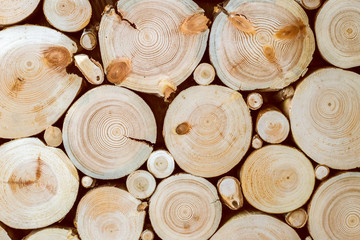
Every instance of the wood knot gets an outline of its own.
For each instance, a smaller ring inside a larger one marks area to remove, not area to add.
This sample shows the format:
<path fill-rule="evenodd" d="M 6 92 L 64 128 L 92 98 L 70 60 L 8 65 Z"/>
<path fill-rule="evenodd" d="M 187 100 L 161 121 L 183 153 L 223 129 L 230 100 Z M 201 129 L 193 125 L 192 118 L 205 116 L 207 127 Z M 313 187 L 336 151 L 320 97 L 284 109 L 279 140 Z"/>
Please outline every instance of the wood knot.
<path fill-rule="evenodd" d="M 180 124 L 176 127 L 176 130 L 175 130 L 178 135 L 184 135 L 190 132 L 191 126 L 188 124 L 190 123 L 184 122 Z"/>
<path fill-rule="evenodd" d="M 132 71 L 131 66 L 131 60 L 127 59 L 116 59 L 111 62 L 107 68 L 107 77 L 110 83 L 119 84 L 123 82 L 131 72 Z"/>
<path fill-rule="evenodd" d="M 72 59 L 71 55 L 67 48 L 63 47 L 49 47 L 43 52 L 45 61 L 48 66 L 54 68 L 59 68 L 63 69 L 65 68 L 71 63 Z"/>
<path fill-rule="evenodd" d="M 231 24 L 237 28 L 239 30 L 243 32 L 251 34 L 255 34 L 256 32 L 256 31 L 253 25 L 247 18 L 245 15 L 234 13 L 230 13 L 228 16 L 228 18 Z"/>
<path fill-rule="evenodd" d="M 300 35 L 301 36 L 305 36 L 306 34 L 306 27 L 303 22 L 299 19 L 298 19 L 294 25 L 292 25 L 286 26 L 276 32 L 274 36 L 275 39 L 281 39 L 279 40 L 288 39 L 293 39 Z"/>
<path fill-rule="evenodd" d="M 186 35 L 195 34 L 197 34 L 205 31 L 208 29 L 208 25 L 210 21 L 204 14 L 205 13 L 198 13 L 186 18 L 183 22 L 180 27 L 181 32 Z"/>

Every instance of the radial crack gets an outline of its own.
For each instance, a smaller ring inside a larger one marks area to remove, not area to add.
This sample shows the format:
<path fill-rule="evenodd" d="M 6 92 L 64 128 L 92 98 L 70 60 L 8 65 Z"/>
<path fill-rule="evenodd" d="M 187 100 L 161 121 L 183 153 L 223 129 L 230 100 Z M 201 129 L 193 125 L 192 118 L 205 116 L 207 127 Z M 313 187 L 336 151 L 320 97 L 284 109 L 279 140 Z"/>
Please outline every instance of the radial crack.
<path fill-rule="evenodd" d="M 154 147 L 155 143 L 152 143 L 152 142 L 145 139 L 140 139 L 127 136 L 123 136 L 131 140 L 138 142 L 143 143 L 149 146 L 150 147 Z"/>

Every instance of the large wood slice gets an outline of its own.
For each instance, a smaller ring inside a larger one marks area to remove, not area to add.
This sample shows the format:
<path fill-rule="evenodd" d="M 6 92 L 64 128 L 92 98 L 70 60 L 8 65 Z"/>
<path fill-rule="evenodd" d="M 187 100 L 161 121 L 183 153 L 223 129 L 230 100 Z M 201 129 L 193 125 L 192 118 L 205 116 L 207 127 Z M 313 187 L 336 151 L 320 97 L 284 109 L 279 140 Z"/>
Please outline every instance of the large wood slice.
<path fill-rule="evenodd" d="M 37 230 L 33 231 L 24 238 L 22 239 L 25 240 L 79 240 L 79 238 L 77 234 L 75 229 L 71 228 L 53 227 L 50 227 L 39 230 Z"/>
<path fill-rule="evenodd" d="M 197 86 L 191 87 L 181 92 L 170 105 L 165 117 L 163 132 L 166 146 L 179 166 L 185 171 L 195 175 L 206 177 L 213 177 L 218 176 L 227 172 L 240 162 L 247 151 L 251 142 L 252 126 L 250 111 L 240 93 L 226 87 L 215 85 L 208 86 Z"/>
<path fill-rule="evenodd" d="M 182 239 L 193 240 L 207 240 L 215 232 L 219 225 L 222 214 L 222 206 L 215 187 L 210 182 L 203 178 L 193 176 L 189 174 L 180 174 L 171 176 L 160 183 L 150 200 L 149 209 L 149 214 L 152 226 L 157 234 L 161 239 L 172 240 Z"/>
<path fill-rule="evenodd" d="M 95 88 L 84 94 L 77 102 L 72 105 L 66 115 L 63 126 L 63 143 L 67 153 L 77 168 L 88 176 L 101 179 L 113 179 L 122 177 L 130 173 L 138 168 L 144 163 L 151 153 L 156 140 L 157 130 L 154 116 L 148 105 L 138 95 L 127 89 L 116 86 L 104 85 Z"/>
<path fill-rule="evenodd" d="M 242 166 L 240 177 L 243 193 L 248 202 L 256 208 L 262 211 L 270 213 L 285 213 L 297 209 L 306 203 L 310 197 L 314 188 L 315 182 L 315 176 L 313 167 L 311 163 L 303 153 L 294 148 L 282 145 L 268 145 L 257 150 L 251 153 Z"/>
<path fill-rule="evenodd" d="M 67 74 L 66 69 L 67 65 L 72 62 L 72 56 L 77 50 L 76 44 L 69 38 L 61 33 L 49 28 L 30 25 L 25 25 L 8 28 L 0 32 L 0 133 L 0 137 L 5 138 L 17 138 L 31 136 L 39 133 L 56 122 L 65 111 L 73 100 L 80 88 L 82 80 L 79 76 L 72 74 Z"/>
<path fill-rule="evenodd" d="M 325 60 L 338 67 L 345 68 L 350 68 L 360 66 L 360 2 L 351 0 L 328 0 L 322 6 L 317 15 L 315 23 L 315 30 L 318 49 Z"/>
<path fill-rule="evenodd" d="M 304 10 L 295 1 L 283 0 L 271 0 L 267 1 L 259 0 L 230 0 L 216 18 L 212 26 L 209 45 L 210 53 L 210 58 L 220 79 L 228 86 L 236 90 L 249 90 L 260 89 L 273 90 L 280 89 L 299 79 L 305 73 L 310 62 L 315 49 L 315 43 L 313 34 L 308 22 L 308 18 Z"/>
<path fill-rule="evenodd" d="M 25 138 L 11 141 L 0 146 L 0 221 L 13 228 L 22 229 L 33 229 L 47 226 L 63 218 L 73 206 L 76 198 L 79 186 L 79 181 L 78 174 L 76 169 L 63 151 L 57 148 L 47 147 L 37 138 Z"/>
<path fill-rule="evenodd" d="M 99 40 L 105 72 L 109 81 L 139 91 L 164 95 L 159 86 L 161 81 L 171 81 L 174 86 L 180 85 L 190 75 L 200 61 L 206 48 L 209 31 L 206 24 L 208 20 L 204 15 L 204 11 L 193 0 L 169 0 L 165 1 L 159 0 L 120 0 L 117 4 L 117 10 L 122 17 L 112 8 L 105 12 L 101 20 L 99 34 Z"/>
<path fill-rule="evenodd" d="M 314 240 L 320 240 L 327 239 L 331 240 L 344 239 L 360 239 L 360 172 L 346 172 L 329 179 L 322 184 L 320 186 L 315 193 L 309 205 L 309 218 L 308 225 L 309 231 Z"/>
<path fill-rule="evenodd" d="M 135 198 L 128 192 L 117 187 L 103 186 L 91 190 L 81 199 L 77 208 L 76 217 L 74 223 L 82 240 L 138 240 L 142 232 L 145 216 L 145 212 L 137 208 L 142 203 Z"/>
<path fill-rule="evenodd" d="M 17 1 L 11 0 L 0 0 L 0 26 L 5 25 L 9 25 L 17 23 L 23 20 L 33 13 L 37 7 L 40 2 L 40 0 L 15 0 Z"/>
<path fill-rule="evenodd" d="M 338 169 L 350 169 L 360 167 L 360 95 L 360 75 L 352 72 L 334 68 L 327 68 L 318 70 L 310 75 L 299 84 L 295 91 L 295 94 L 292 100 L 290 115 L 291 128 L 293 137 L 298 146 L 313 160 L 328 167 Z"/>
<path fill-rule="evenodd" d="M 300 240 L 300 238 L 294 229 L 289 226 L 283 222 L 274 217 L 261 213 L 253 212 L 255 213 L 243 212 L 236 215 L 229 220 L 214 234 L 210 240 L 223 240 L 256 239 L 265 239 L 288 240 Z"/>

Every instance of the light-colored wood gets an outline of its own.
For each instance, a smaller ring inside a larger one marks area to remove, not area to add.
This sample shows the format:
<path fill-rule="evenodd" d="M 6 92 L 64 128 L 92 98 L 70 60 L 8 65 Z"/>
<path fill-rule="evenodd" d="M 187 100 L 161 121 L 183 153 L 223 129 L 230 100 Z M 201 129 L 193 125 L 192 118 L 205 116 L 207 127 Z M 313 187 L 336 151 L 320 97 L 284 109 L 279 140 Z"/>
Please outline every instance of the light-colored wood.
<path fill-rule="evenodd" d="M 224 84 L 235 90 L 254 90 L 258 89 L 271 90 L 275 90 L 282 89 L 300 78 L 307 68 L 312 59 L 312 56 L 315 50 L 315 41 L 314 36 L 309 24 L 307 15 L 300 5 L 294 1 L 284 0 L 243 0 L 239 1 L 235 0 L 229 0 L 222 10 L 216 17 L 212 25 L 209 43 L 210 59 L 217 72 L 218 77 L 222 80 Z"/>
<path fill-rule="evenodd" d="M 313 160 L 318 163 L 336 169 L 352 169 L 360 166 L 360 125 L 360 75 L 353 72 L 334 68 L 326 68 L 317 70 L 303 80 L 297 87 L 292 101 L 290 114 L 291 128 L 293 137 L 296 143 L 300 148 L 304 152 Z"/>
<path fill-rule="evenodd" d="M 257 134 L 255 134 L 252 139 L 252 146 L 254 149 L 258 149 L 262 147 L 263 145 L 263 141 L 259 135 Z"/>
<path fill-rule="evenodd" d="M 44 0 L 43 11 L 47 20 L 51 25 L 60 30 L 66 32 L 76 32 L 81 30 L 87 26 L 90 20 L 92 13 L 92 9 L 89 0 Z"/>
<path fill-rule="evenodd" d="M 23 20 L 33 13 L 37 7 L 40 2 L 40 0 L 19 0 L 15 1 L 11 0 L 0 0 L 0 27 L 5 25 L 9 25 L 17 23 Z"/>
<path fill-rule="evenodd" d="M 58 147 L 62 142 L 62 134 L 61 129 L 57 128 L 59 127 L 49 126 L 51 127 L 47 127 L 44 133 L 44 139 L 47 145 L 51 147 Z"/>
<path fill-rule="evenodd" d="M 305 204 L 311 195 L 315 184 L 315 176 L 313 167 L 311 163 L 303 153 L 294 148 L 282 145 L 268 145 L 251 153 L 242 166 L 240 176 L 242 189 L 244 196 L 249 203 L 256 208 L 262 211 L 270 213 L 286 213 L 294 210 Z"/>
<path fill-rule="evenodd" d="M 256 121 L 256 131 L 263 140 L 269 143 L 273 143 L 274 144 L 283 142 L 288 136 L 290 131 L 290 124 L 288 120 L 282 112 L 278 109 L 274 107 L 268 107 L 263 109 L 258 113 Z"/>
<path fill-rule="evenodd" d="M 250 110 L 256 110 L 260 109 L 263 104 L 263 98 L 261 94 L 256 92 L 251 92 L 247 97 L 247 104 Z"/>
<path fill-rule="evenodd" d="M 196 68 L 193 74 L 193 77 L 196 83 L 200 85 L 210 85 L 213 81 L 216 75 L 214 67 L 211 64 L 207 63 L 200 63 Z"/>
<path fill-rule="evenodd" d="M 80 38 L 80 45 L 86 50 L 90 51 L 94 49 L 97 45 L 98 42 L 97 37 L 97 30 L 98 26 L 92 26 L 84 29 Z"/>
<path fill-rule="evenodd" d="M 221 199 L 224 204 L 232 210 L 237 210 L 243 207 L 243 196 L 241 190 L 240 181 L 237 179 L 231 176 L 225 176 L 218 181 L 217 186 L 218 192 Z"/>
<path fill-rule="evenodd" d="M 150 200 L 149 209 L 150 220 L 154 230 L 161 239 L 172 240 L 182 239 L 193 240 L 207 240 L 215 232 L 219 225 L 222 214 L 222 206 L 215 187 L 210 182 L 203 178 L 194 176 L 189 174 L 180 174 L 171 176 L 160 183 Z"/>
<path fill-rule="evenodd" d="M 314 240 L 318 240 L 327 239 L 331 240 L 342 239 L 360 239 L 360 172 L 346 172 L 331 178 L 321 184 L 314 194 L 309 205 L 308 214 L 309 214 L 308 229 Z"/>
<path fill-rule="evenodd" d="M 142 232 L 141 236 L 141 240 L 153 240 L 155 239 L 155 235 L 153 231 L 150 229 L 146 229 Z"/>
<path fill-rule="evenodd" d="M 0 239 L 3 240 L 12 240 L 9 235 L 7 231 L 3 228 L 2 224 L 0 222 Z"/>
<path fill-rule="evenodd" d="M 148 171 L 152 173 L 156 178 L 165 178 L 171 175 L 174 170 L 175 166 L 174 158 L 172 156 L 168 151 L 164 150 L 157 150 L 153 152 L 152 152 L 149 157 L 147 161 L 147 167 Z"/>
<path fill-rule="evenodd" d="M 314 239 L 310 236 L 308 236 L 304 239 L 307 240 L 312 240 Z"/>
<path fill-rule="evenodd" d="M 343 68 L 350 68 L 360 66 L 360 23 L 359 19 L 360 9 L 360 2 L 351 0 L 327 0 L 322 6 L 318 12 L 315 22 L 315 30 L 318 49 L 323 58 L 331 64 Z"/>
<path fill-rule="evenodd" d="M 151 196 L 155 190 L 156 186 L 156 182 L 155 179 L 152 174 L 147 171 L 143 170 L 138 170 L 133 172 L 127 177 L 126 182 L 126 186 L 129 193 L 131 194 L 136 198 L 141 199 L 145 199 Z"/>
<path fill-rule="evenodd" d="M 94 187 L 96 183 L 96 179 L 94 179 L 88 176 L 83 176 L 85 177 L 82 177 L 81 181 L 81 185 L 85 188 L 92 188 Z"/>
<path fill-rule="evenodd" d="M 250 112 L 240 93 L 226 87 L 215 85 L 207 86 L 193 86 L 179 93 L 170 105 L 165 116 L 163 132 L 166 146 L 174 158 L 177 164 L 185 171 L 198 176 L 207 177 L 213 177 L 218 176 L 227 172 L 240 162 L 250 146 L 252 135 L 252 124 Z"/>
<path fill-rule="evenodd" d="M 61 33 L 49 28 L 31 25 L 23 25 L 21 26 L 10 27 L 0 31 L 0 77 L 1 81 L 0 88 L 0 97 L 1 101 L 0 110 L 0 137 L 13 139 L 35 135 L 43 131 L 56 122 L 69 106 L 79 91 L 82 81 L 80 77 L 74 74 L 67 74 L 66 67 L 72 60 L 72 56 L 77 50 L 76 44 L 69 38 Z"/>
<path fill-rule="evenodd" d="M 138 206 L 142 203 L 127 192 L 117 187 L 103 186 L 91 190 L 81 199 L 77 208 L 76 215 L 74 223 L 77 228 L 79 235 L 82 240 L 91 240 L 95 239 L 108 240 L 122 240 L 139 239 L 143 229 L 145 215 L 145 211 L 138 211 Z"/>
<path fill-rule="evenodd" d="M 261 213 L 254 212 L 254 213 L 244 211 L 239 213 L 226 222 L 209 240 L 227 240 L 250 239 L 266 239 L 289 240 L 300 240 L 300 238 L 294 229 L 293 229 L 283 222 L 274 217 Z"/>
<path fill-rule="evenodd" d="M 63 151 L 59 149 L 45 146 L 43 142 L 36 138 L 23 138 L 8 142 L 0 146 L 0 217 L 0 221 L 13 228 L 20 229 L 31 229 L 44 227 L 54 223 L 64 217 L 72 207 L 76 199 L 79 186 L 79 180 L 77 171 L 71 162 Z"/>
<path fill-rule="evenodd" d="M 316 9 L 320 7 L 322 3 L 322 0 L 296 0 L 298 3 L 306 9 L 308 10 L 312 10 Z"/>
<path fill-rule="evenodd" d="M 308 220 L 308 215 L 306 211 L 302 208 L 300 208 L 288 213 L 285 215 L 285 219 L 287 224 L 294 228 L 300 228 L 304 227 Z"/>
<path fill-rule="evenodd" d="M 159 82 L 165 80 L 171 81 L 175 87 L 187 79 L 201 60 L 206 48 L 209 31 L 207 24 L 208 20 L 204 15 L 204 11 L 193 0 L 166 0 L 145 0 L 140 2 L 136 0 L 119 0 L 116 5 L 117 11 L 113 8 L 107 8 L 104 13 L 100 22 L 99 39 L 101 54 L 105 72 L 110 82 L 138 91 L 163 95 L 160 89 Z"/>
<path fill-rule="evenodd" d="M 95 60 L 91 58 L 89 58 L 89 56 L 85 54 L 79 54 L 74 56 L 75 64 L 75 65 L 82 73 L 87 81 L 92 84 L 97 85 L 103 83 L 104 79 L 104 72 L 102 67 L 100 63 Z"/>
<path fill-rule="evenodd" d="M 323 165 L 317 165 L 315 169 L 315 173 L 316 179 L 317 179 L 321 181 L 327 178 L 330 172 L 330 170 L 327 166 Z"/>
<path fill-rule="evenodd" d="M 131 91 L 122 87 L 106 85 L 102 85 L 92 89 L 86 93 L 72 105 L 66 115 L 63 126 L 63 143 L 67 153 L 77 168 L 85 174 L 94 178 L 105 179 L 114 179 L 122 177 L 137 169 L 144 163 L 151 153 L 156 140 L 157 130 L 155 119 L 151 110 L 144 100 Z"/>
<path fill-rule="evenodd" d="M 290 119 L 290 114 L 291 108 L 292 98 L 288 98 L 286 99 L 282 102 L 280 104 L 280 108 L 283 114 L 289 119 Z"/>
<path fill-rule="evenodd" d="M 75 229 L 71 228 L 53 227 L 43 229 L 39 230 L 35 230 L 33 231 L 24 238 L 22 239 L 25 240 L 79 240 L 78 234 L 77 233 Z"/>
<path fill-rule="evenodd" d="M 289 98 L 293 97 L 295 90 L 293 86 L 289 86 L 287 87 L 286 87 L 278 91 L 274 96 L 273 100 L 276 102 L 281 102 Z"/>

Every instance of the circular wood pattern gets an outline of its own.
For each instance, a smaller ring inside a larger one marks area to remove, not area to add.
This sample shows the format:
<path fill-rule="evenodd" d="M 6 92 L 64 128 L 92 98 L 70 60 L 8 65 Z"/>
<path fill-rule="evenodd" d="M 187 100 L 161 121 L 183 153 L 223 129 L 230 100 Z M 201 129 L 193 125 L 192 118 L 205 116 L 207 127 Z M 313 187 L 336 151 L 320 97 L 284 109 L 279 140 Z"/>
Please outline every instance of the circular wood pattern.
<path fill-rule="evenodd" d="M 309 206 L 309 218 L 308 225 L 309 231 L 314 240 L 318 240 L 327 239 L 331 240 L 340 239 L 360 239 L 360 172 L 346 172 L 331 178 L 323 183 L 317 190 L 313 196 Z"/>
<path fill-rule="evenodd" d="M 150 200 L 149 209 L 149 214 L 152 226 L 157 234 L 161 239 L 174 240 L 178 239 L 197 240 L 206 240 L 215 232 L 221 220 L 222 208 L 216 189 L 210 182 L 203 178 L 193 176 L 189 174 L 180 174 L 171 176 L 160 183 Z"/>
<path fill-rule="evenodd" d="M 142 203 L 126 191 L 115 187 L 108 187 L 104 186 L 91 190 L 80 200 L 76 214 L 75 223 L 81 239 L 86 240 L 98 239 L 105 240 L 139 240 L 143 228 L 145 216 L 145 211 L 138 211 L 138 206 Z"/>
<path fill-rule="evenodd" d="M 77 51 L 76 43 L 63 34 L 49 28 L 30 25 L 24 25 L 22 26 L 11 27 L 0 31 L 0 77 L 1 81 L 0 88 L 0 138 L 17 138 L 31 136 L 39 133 L 57 121 L 59 117 L 63 114 L 77 94 L 83 80 L 75 74 L 66 74 L 66 66 L 71 63 L 73 54 Z"/>
<path fill-rule="evenodd" d="M 9 25 L 17 23 L 23 20 L 33 13 L 37 7 L 40 1 L 41 0 L 19 0 L 15 1 L 11 0 L 0 0 L 0 26 L 3 25 Z"/>
<path fill-rule="evenodd" d="M 310 158 L 319 163 L 335 169 L 350 169 L 360 167 L 360 140 L 359 136 L 360 132 L 360 75 L 352 72 L 334 68 L 324 68 L 316 71 L 303 80 L 296 89 L 292 102 L 292 107 L 290 113 L 290 118 L 292 134 L 294 139 L 297 144 Z"/>
<path fill-rule="evenodd" d="M 79 179 L 76 169 L 63 151 L 55 148 L 47 147 L 37 138 L 25 138 L 11 141 L 0 146 L 0 221 L 13 228 L 20 229 L 31 229 L 44 227 L 56 222 L 63 218 L 73 206 L 76 198 L 79 186 Z"/>
<path fill-rule="evenodd" d="M 140 199 L 145 199 L 151 196 L 153 193 L 156 187 L 156 181 L 152 174 L 144 170 L 138 170 L 133 172 L 127 177 L 126 181 L 126 185 L 127 189 L 135 198 Z"/>
<path fill-rule="evenodd" d="M 311 195 L 314 188 L 315 180 L 314 170 L 311 163 L 304 154 L 297 149 L 281 145 L 268 145 L 251 153 L 242 166 L 240 177 L 243 193 L 248 202 L 256 208 L 262 211 L 270 213 L 285 213 L 296 209 L 304 205 Z"/>
<path fill-rule="evenodd" d="M 322 56 L 330 63 L 338 67 L 345 68 L 360 66 L 360 2 L 351 0 L 330 0 L 325 2 L 319 11 L 315 23 L 315 31 L 318 48 Z"/>
<path fill-rule="evenodd" d="M 116 13 L 114 9 L 109 9 L 104 13 L 100 23 L 99 36 L 99 41 L 104 69 L 108 77 L 109 81 L 138 91 L 152 93 L 159 93 L 159 83 L 163 80 L 170 80 L 177 86 L 189 77 L 202 58 L 206 48 L 209 31 L 206 25 L 208 20 L 203 15 L 204 11 L 197 4 L 191 0 L 145 0 L 141 1 L 135 0 L 120 0 L 117 4 L 117 11 L 123 16 L 121 17 Z M 181 29 L 182 25 L 188 18 L 197 14 L 206 19 L 203 24 L 205 28 L 198 32 L 185 34 Z"/>
<path fill-rule="evenodd" d="M 144 163 L 151 153 L 156 139 L 157 128 L 154 116 L 148 105 L 137 95 L 131 91 L 121 87 L 106 85 L 102 85 L 91 90 L 86 93 L 74 104 L 70 108 L 65 118 L 63 128 L 63 143 L 67 153 L 78 169 L 87 175 L 95 178 L 104 179 L 113 179 L 122 177 L 130 173 L 138 168 Z"/>
<path fill-rule="evenodd" d="M 215 19 L 211 29 L 209 46 L 210 58 L 220 79 L 222 80 L 224 84 L 236 90 L 249 90 L 262 89 L 273 90 L 280 89 L 299 79 L 306 70 L 312 58 L 315 48 L 315 42 L 313 34 L 308 22 L 308 18 L 301 6 L 294 1 L 282 0 L 271 0 L 267 1 L 259 0 L 231 0 L 224 6 L 225 12 L 221 12 Z"/>
<path fill-rule="evenodd" d="M 163 132 L 166 146 L 179 166 L 184 170 L 192 174 L 204 177 L 213 177 L 218 176 L 227 172 L 240 162 L 247 151 L 251 143 L 252 125 L 249 108 L 247 106 L 240 93 L 225 87 L 214 85 L 208 86 L 197 86 L 191 87 L 181 92 L 170 105 L 165 117 Z"/>
<path fill-rule="evenodd" d="M 22 240 L 79 240 L 79 238 L 77 234 L 75 229 L 71 228 L 50 227 L 45 229 L 37 230 L 33 231 Z"/>
<path fill-rule="evenodd" d="M 164 150 L 157 150 L 153 152 L 152 152 L 149 157 L 147 161 L 147 167 L 149 171 L 150 172 L 157 178 L 165 178 L 169 176 L 173 173 L 175 166 L 174 160 L 172 156 L 168 151 Z"/>

